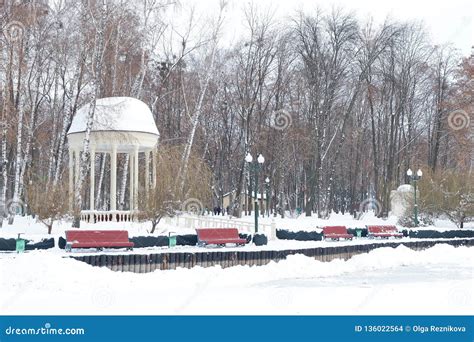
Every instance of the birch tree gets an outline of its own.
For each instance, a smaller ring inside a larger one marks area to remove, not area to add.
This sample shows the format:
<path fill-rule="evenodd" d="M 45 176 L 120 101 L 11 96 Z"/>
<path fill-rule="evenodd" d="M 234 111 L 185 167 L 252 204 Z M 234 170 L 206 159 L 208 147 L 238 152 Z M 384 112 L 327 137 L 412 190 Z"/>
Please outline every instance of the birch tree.
<path fill-rule="evenodd" d="M 90 153 L 89 144 L 90 146 L 90 137 L 95 115 L 96 101 L 100 93 L 100 87 L 103 59 L 105 26 L 107 19 L 107 0 L 102 0 L 100 4 L 99 14 L 98 18 L 94 18 L 93 13 L 91 18 L 96 22 L 95 28 L 96 28 L 94 48 L 92 76 L 90 82 L 90 86 L 92 90 L 92 97 L 86 119 L 86 129 L 83 143 L 82 154 L 80 160 L 79 174 L 75 186 L 75 195 L 74 193 L 75 209 L 76 213 L 82 209 L 82 187 L 89 167 Z M 80 224 L 80 218 L 76 216 L 73 225 L 78 228 Z M 85 11 L 87 8 L 83 8 Z"/>

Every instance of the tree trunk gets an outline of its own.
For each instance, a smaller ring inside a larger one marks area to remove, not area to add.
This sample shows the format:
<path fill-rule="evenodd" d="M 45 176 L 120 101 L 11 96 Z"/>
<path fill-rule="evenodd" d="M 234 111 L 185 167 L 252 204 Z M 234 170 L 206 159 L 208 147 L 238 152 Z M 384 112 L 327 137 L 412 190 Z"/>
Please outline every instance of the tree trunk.
<path fill-rule="evenodd" d="M 91 81 L 91 88 L 93 91 L 86 122 L 86 129 L 83 144 L 79 175 L 75 188 L 75 193 L 74 197 L 75 203 L 75 216 L 73 226 L 78 227 L 80 226 L 80 212 L 82 208 L 82 186 L 89 168 L 90 150 L 90 136 L 94 120 L 96 105 L 96 101 L 99 95 L 103 61 L 102 61 L 104 46 L 105 23 L 107 16 L 107 4 L 106 0 L 102 0 L 101 16 L 96 34 L 96 38 L 94 58 L 94 74 Z"/>

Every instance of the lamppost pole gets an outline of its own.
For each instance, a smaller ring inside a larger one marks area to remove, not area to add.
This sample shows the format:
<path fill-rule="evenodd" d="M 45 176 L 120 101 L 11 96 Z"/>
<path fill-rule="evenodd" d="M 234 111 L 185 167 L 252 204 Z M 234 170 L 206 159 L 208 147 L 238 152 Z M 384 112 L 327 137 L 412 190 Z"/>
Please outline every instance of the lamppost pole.
<path fill-rule="evenodd" d="M 414 214 L 414 219 L 415 227 L 417 227 L 419 223 L 418 218 L 418 212 L 417 195 L 417 180 L 418 179 L 414 178 Z"/>
<path fill-rule="evenodd" d="M 269 207 L 269 189 L 270 183 L 269 185 L 270 180 L 269 177 L 266 177 L 265 181 L 266 187 L 266 208 L 267 216 L 268 218 L 270 214 Z"/>
<path fill-rule="evenodd" d="M 413 181 L 414 191 L 414 221 L 415 227 L 417 227 L 419 223 L 418 218 L 418 213 L 417 194 L 417 182 L 422 176 L 422 172 L 419 168 L 415 175 L 413 173 L 411 169 L 408 169 L 406 175 Z"/>
<path fill-rule="evenodd" d="M 259 232 L 258 231 L 258 222 L 259 212 L 258 193 L 258 177 L 259 165 L 256 163 L 254 163 L 254 167 L 255 173 L 254 172 L 255 177 L 255 181 L 254 198 L 254 207 L 255 227 L 255 233 Z"/>
<path fill-rule="evenodd" d="M 255 233 L 258 233 L 258 218 L 259 214 L 258 195 L 258 173 L 260 169 L 260 164 L 264 164 L 264 157 L 260 154 L 255 162 L 253 162 L 253 158 L 251 154 L 249 152 L 245 158 L 245 161 L 249 163 L 250 168 L 251 172 L 253 167 L 254 175 L 255 188 L 254 191 L 254 205 L 255 229 Z"/>

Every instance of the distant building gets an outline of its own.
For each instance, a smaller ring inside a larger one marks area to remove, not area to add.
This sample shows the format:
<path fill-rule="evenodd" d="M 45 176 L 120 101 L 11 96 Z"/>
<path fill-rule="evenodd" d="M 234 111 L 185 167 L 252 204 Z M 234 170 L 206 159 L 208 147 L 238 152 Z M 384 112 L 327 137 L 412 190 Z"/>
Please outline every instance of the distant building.
<path fill-rule="evenodd" d="M 235 196 L 236 191 L 234 190 L 223 195 L 223 205 L 224 209 L 225 209 L 230 206 L 230 204 Z M 259 201 L 259 209 L 260 211 L 264 211 L 267 209 L 266 206 L 267 205 L 266 200 L 267 198 L 265 193 L 262 198 L 262 194 L 258 193 L 257 193 L 257 198 Z M 241 194 L 241 199 L 240 206 L 244 211 L 247 210 L 247 204 L 249 201 L 249 196 L 247 192 Z M 252 204 L 250 207 L 250 210 L 253 210 L 253 204 L 255 200 L 255 192 L 252 192 L 251 196 L 251 200 Z"/>

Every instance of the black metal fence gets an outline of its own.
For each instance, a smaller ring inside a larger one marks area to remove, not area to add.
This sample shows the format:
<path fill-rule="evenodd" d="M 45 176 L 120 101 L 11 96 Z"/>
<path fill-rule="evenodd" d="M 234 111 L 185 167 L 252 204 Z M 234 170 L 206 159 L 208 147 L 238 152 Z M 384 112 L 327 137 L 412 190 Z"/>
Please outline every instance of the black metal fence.
<path fill-rule="evenodd" d="M 325 262 L 338 258 L 346 260 L 357 254 L 367 253 L 377 248 L 386 247 L 394 248 L 401 245 L 417 250 L 429 248 L 441 243 L 448 244 L 456 247 L 461 246 L 474 246 L 474 239 L 458 239 L 460 240 L 392 242 L 356 245 L 325 247 L 269 251 L 265 250 L 257 251 L 206 251 L 193 253 L 187 252 L 169 252 L 152 254 L 96 255 L 72 256 L 70 257 L 93 266 L 106 267 L 114 271 L 141 273 L 152 272 L 156 270 L 172 270 L 178 268 L 191 268 L 197 266 L 205 267 L 220 266 L 224 268 L 241 265 L 256 266 L 265 265 L 272 261 L 278 262 L 285 259 L 290 255 L 301 254 Z"/>

